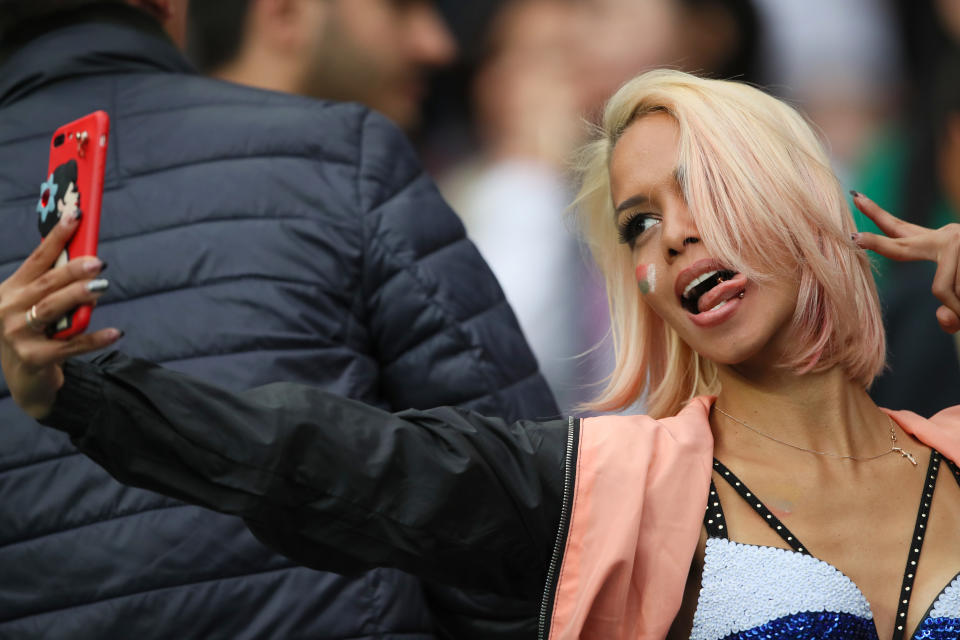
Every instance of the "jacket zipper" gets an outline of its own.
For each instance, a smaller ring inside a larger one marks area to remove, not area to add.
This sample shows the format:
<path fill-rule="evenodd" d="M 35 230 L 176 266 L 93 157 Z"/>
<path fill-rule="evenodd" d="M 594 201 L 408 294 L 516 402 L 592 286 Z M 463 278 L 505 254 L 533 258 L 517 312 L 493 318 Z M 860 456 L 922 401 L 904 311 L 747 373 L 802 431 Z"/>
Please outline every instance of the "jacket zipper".
<path fill-rule="evenodd" d="M 552 554 L 548 568 L 545 586 L 541 602 L 538 623 L 538 640 L 546 640 L 547 624 L 548 613 L 551 609 L 550 604 L 561 556 L 566 538 L 565 534 L 569 521 L 573 474 L 572 464 L 573 456 L 575 418 L 570 415 L 568 425 L 567 444 L 564 463 L 564 488 L 561 507 L 560 520 Z"/>

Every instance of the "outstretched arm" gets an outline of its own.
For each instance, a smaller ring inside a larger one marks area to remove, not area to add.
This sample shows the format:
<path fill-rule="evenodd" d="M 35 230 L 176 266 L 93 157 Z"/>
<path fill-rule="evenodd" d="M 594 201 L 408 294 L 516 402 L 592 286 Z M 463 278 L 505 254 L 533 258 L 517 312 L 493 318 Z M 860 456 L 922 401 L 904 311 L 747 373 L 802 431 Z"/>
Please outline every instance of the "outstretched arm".
<path fill-rule="evenodd" d="M 866 232 L 855 234 L 856 242 L 860 247 L 874 251 L 888 258 L 899 261 L 929 260 L 938 264 L 932 286 L 932 292 L 942 304 L 937 310 L 936 317 L 943 330 L 949 333 L 960 331 L 960 224 L 949 224 L 937 229 L 929 229 L 898 219 L 862 194 L 854 192 L 854 202 L 858 209 L 876 223 L 886 236 Z"/>
<path fill-rule="evenodd" d="M 525 597 L 542 586 L 551 544 L 559 522 L 567 423 L 508 423 L 451 408 L 393 414 L 307 386 L 279 382 L 238 395 L 157 366 L 113 352 L 90 363 L 67 361 L 64 384 L 53 409 L 43 422 L 69 432 L 77 446 L 122 482 L 151 489 L 246 519 L 252 531 L 268 545 L 306 566 L 348 574 L 377 566 L 393 566 L 440 582 Z"/>

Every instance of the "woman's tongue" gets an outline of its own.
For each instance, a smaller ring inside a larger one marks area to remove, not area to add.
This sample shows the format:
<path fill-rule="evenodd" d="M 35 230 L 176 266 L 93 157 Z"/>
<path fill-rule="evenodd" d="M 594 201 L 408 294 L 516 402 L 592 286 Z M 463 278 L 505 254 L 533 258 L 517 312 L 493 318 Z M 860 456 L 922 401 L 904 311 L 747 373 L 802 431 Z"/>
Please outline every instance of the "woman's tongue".
<path fill-rule="evenodd" d="M 711 310 L 716 306 L 721 303 L 736 297 L 744 290 L 744 282 L 738 273 L 738 276 L 718 284 L 703 294 L 699 298 L 697 306 L 699 313 Z"/>

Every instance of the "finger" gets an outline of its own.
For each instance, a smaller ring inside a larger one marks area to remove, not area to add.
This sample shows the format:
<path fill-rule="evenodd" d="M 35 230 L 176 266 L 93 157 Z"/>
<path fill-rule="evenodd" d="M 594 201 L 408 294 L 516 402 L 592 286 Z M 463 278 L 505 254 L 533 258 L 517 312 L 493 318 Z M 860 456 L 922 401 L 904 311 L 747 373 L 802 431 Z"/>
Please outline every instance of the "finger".
<path fill-rule="evenodd" d="M 73 357 L 99 350 L 113 344 L 124 336 L 124 332 L 115 328 L 107 328 L 91 333 L 79 334 L 66 341 L 47 341 L 59 344 L 61 361 Z"/>
<path fill-rule="evenodd" d="M 873 251 L 888 258 L 898 261 L 907 261 L 924 260 L 937 261 L 937 248 L 926 236 L 913 236 L 897 238 L 887 237 L 868 232 L 853 234 L 853 239 L 859 247 Z"/>
<path fill-rule="evenodd" d="M 17 289 L 13 290 L 4 297 L 0 306 L 4 311 L 11 310 L 21 310 L 29 308 L 54 292 L 67 287 L 74 283 L 81 281 L 86 281 L 102 272 L 106 265 L 97 257 L 83 257 L 71 261 L 63 266 L 47 270 L 34 280 Z"/>
<path fill-rule="evenodd" d="M 80 219 L 79 208 L 75 214 L 68 216 L 63 216 L 60 221 L 34 250 L 6 282 L 18 287 L 37 278 L 52 267 L 77 228 Z"/>
<path fill-rule="evenodd" d="M 933 293 L 941 303 L 956 314 L 960 316 L 960 298 L 956 289 L 957 275 L 957 270 L 960 265 L 960 251 L 956 246 L 952 246 L 941 254 L 931 289 Z"/>
<path fill-rule="evenodd" d="M 886 211 L 865 195 L 855 191 L 851 191 L 855 206 L 870 219 L 888 236 L 892 238 L 908 237 L 928 230 L 923 227 L 904 221 Z"/>
<path fill-rule="evenodd" d="M 25 327 L 33 331 L 37 325 L 46 326 L 53 324 L 79 306 L 85 304 L 93 304 L 109 288 L 109 281 L 103 278 L 76 282 L 55 291 L 31 306 L 31 310 L 24 313 L 23 322 Z M 26 316 L 31 314 L 35 317 L 32 328 Z"/>
<path fill-rule="evenodd" d="M 16 346 L 16 352 L 21 365 L 28 370 L 37 371 L 53 365 L 59 365 L 67 359 L 95 351 L 111 345 L 124 336 L 123 331 L 113 328 L 107 328 L 93 333 L 77 335 L 67 340 L 52 340 L 41 336 L 33 339 L 21 340 Z"/>
<path fill-rule="evenodd" d="M 957 272 L 955 273 L 953 287 L 954 285 L 954 290 L 960 297 L 960 268 L 959 266 Z"/>
<path fill-rule="evenodd" d="M 946 306 L 941 306 L 937 309 L 936 314 L 937 320 L 943 330 L 948 333 L 953 334 L 960 331 L 960 316 Z"/>

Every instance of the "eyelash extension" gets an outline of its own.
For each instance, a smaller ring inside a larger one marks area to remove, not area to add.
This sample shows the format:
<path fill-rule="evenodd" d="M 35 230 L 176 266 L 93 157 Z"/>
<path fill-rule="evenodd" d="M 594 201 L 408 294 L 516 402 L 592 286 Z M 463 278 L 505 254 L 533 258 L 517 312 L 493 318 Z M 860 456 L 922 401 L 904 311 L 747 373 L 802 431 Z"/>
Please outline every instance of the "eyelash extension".
<path fill-rule="evenodd" d="M 627 244 L 632 248 L 639 237 L 653 225 L 645 226 L 648 221 L 653 221 L 655 217 L 651 214 L 643 213 L 634 213 L 628 215 L 618 226 L 619 243 Z"/>

